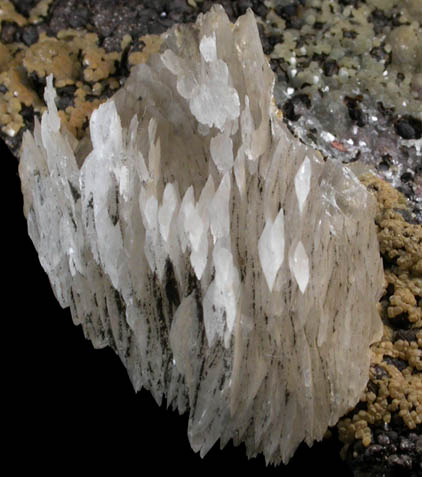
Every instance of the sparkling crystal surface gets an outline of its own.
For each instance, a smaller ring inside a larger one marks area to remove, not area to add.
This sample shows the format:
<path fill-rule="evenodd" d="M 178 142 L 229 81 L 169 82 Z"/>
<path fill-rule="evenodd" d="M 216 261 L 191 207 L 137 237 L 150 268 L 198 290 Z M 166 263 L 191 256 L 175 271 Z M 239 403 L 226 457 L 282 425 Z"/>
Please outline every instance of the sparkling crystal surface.
<path fill-rule="evenodd" d="M 268 462 L 287 462 L 303 439 L 309 446 L 357 402 L 368 378 L 370 343 L 380 337 L 381 323 L 375 308 L 382 288 L 382 268 L 373 221 L 375 210 L 372 200 L 352 172 L 302 144 L 285 127 L 272 101 L 273 74 L 264 56 L 254 16 L 249 12 L 232 25 L 221 7 L 214 7 L 209 14 L 199 17 L 195 25 L 176 27 L 166 34 L 161 52 L 136 68 L 119 92 L 94 112 L 90 121 L 90 138 L 80 143 L 60 124 L 51 76 L 46 87 L 47 110 L 33 132 L 25 134 L 20 173 L 29 232 L 60 305 L 71 308 L 73 318 L 96 347 L 112 346 L 125 365 L 136 390 L 147 387 L 159 404 L 165 398 L 170 407 L 189 414 L 188 434 L 193 449 L 204 455 L 219 439 L 223 446 L 232 438 L 236 445 L 244 441 L 249 457 L 262 452 Z"/>

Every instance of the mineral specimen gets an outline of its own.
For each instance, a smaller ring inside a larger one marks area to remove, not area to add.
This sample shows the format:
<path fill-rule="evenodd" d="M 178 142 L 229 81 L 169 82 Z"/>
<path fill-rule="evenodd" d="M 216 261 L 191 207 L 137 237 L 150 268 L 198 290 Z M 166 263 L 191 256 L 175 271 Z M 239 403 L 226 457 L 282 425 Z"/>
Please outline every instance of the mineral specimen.
<path fill-rule="evenodd" d="M 53 77 L 49 76 L 45 96 L 48 108 L 33 133 L 25 133 L 20 169 L 29 232 L 60 304 L 71 309 L 75 324 L 80 324 L 95 347 L 113 346 L 126 367 L 135 389 L 148 388 L 158 403 L 164 398 L 178 412 L 189 411 L 189 438 L 193 449 L 204 455 L 219 438 L 221 444 L 245 442 L 249 457 L 262 452 L 268 462 L 287 462 L 301 441 L 310 445 L 357 402 L 368 380 L 369 344 L 380 338 L 382 329 L 376 306 L 382 288 L 383 274 L 374 224 L 375 205 L 351 170 L 323 157 L 292 136 L 283 123 L 272 99 L 274 77 L 262 51 L 255 19 L 251 10 L 232 25 L 222 8 L 217 6 L 206 15 L 199 16 L 195 25 L 175 27 L 164 36 L 161 52 L 133 70 L 123 89 L 92 113 L 89 136 L 79 141 L 66 130 L 57 113 Z"/>

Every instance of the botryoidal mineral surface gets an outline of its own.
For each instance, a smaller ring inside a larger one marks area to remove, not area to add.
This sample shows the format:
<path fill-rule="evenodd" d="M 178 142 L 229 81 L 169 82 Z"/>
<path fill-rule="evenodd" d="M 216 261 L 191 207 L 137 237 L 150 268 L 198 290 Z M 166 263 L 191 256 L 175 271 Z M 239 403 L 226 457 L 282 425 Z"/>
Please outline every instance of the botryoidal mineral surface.
<path fill-rule="evenodd" d="M 375 205 L 354 174 L 348 169 L 302 144 L 288 132 L 272 99 L 274 77 L 262 50 L 255 20 L 251 10 L 233 25 L 218 5 L 192 25 L 174 27 L 165 35 L 161 52 L 135 68 L 124 87 L 91 115 L 89 135 L 79 143 L 62 125 L 56 109 L 53 79 L 50 75 L 45 94 L 48 109 L 32 133 L 25 133 L 20 172 L 29 232 L 60 305 L 71 308 L 73 318 L 96 347 L 112 346 L 126 367 L 135 389 L 148 388 L 159 404 L 163 399 L 180 413 L 189 412 L 188 436 L 193 449 L 204 455 L 219 439 L 223 447 L 231 438 L 236 445 L 245 441 L 248 457 L 262 452 L 269 463 L 287 462 L 302 441 L 310 445 L 357 403 L 368 379 L 370 344 L 381 337 L 382 329 L 376 305 L 382 291 L 383 275 L 374 223 Z"/>

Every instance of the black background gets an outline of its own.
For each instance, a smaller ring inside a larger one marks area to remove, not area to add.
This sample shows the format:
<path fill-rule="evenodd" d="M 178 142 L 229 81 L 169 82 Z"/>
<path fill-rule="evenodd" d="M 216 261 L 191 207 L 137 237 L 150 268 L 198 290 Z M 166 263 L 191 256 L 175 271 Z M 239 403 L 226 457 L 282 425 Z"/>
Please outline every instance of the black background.
<path fill-rule="evenodd" d="M 174 471 L 203 472 L 256 472 L 263 475 L 289 476 L 315 474 L 324 471 L 343 476 L 351 475 L 339 457 L 338 448 L 332 443 L 316 444 L 310 449 L 305 445 L 301 446 L 288 466 L 266 467 L 262 457 L 247 461 L 243 446 L 236 448 L 230 444 L 220 451 L 218 442 L 203 460 L 191 450 L 187 436 L 187 418 L 157 405 L 149 393 L 145 391 L 135 394 L 122 364 L 111 349 L 97 350 L 84 338 L 81 328 L 73 325 L 69 310 L 63 310 L 55 299 L 47 277 L 40 265 L 34 248 L 28 236 L 22 210 L 22 200 L 16 160 L 2 143 L 1 156 L 3 166 L 2 195 L 3 278 L 2 293 L 3 415 L 2 433 L 6 442 L 1 451 L 17 472 L 23 467 L 44 471 L 53 470 L 60 475 L 73 469 L 79 472 L 92 471 L 98 474 L 104 470 L 121 474 L 130 468 L 140 473 L 155 474 Z"/>

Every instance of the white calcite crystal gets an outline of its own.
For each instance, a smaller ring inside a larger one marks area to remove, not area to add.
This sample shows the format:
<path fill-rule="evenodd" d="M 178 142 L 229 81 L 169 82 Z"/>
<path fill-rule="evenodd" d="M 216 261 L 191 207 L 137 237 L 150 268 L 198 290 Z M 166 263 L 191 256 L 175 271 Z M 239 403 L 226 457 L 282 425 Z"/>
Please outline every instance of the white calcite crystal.
<path fill-rule="evenodd" d="M 207 15 L 199 17 L 195 25 L 175 27 L 165 35 L 162 51 L 134 70 L 122 89 L 92 114 L 88 136 L 80 143 L 66 131 L 58 115 L 51 76 L 44 94 L 49 108 L 32 134 L 25 134 L 20 170 L 29 232 L 60 305 L 70 307 L 75 324 L 80 324 L 95 347 L 112 346 L 125 364 L 135 389 L 148 388 L 159 404 L 164 397 L 170 407 L 189 414 L 188 434 L 193 449 L 204 455 L 220 439 L 221 444 L 245 442 L 249 457 L 262 452 L 268 462 L 287 462 L 303 439 L 309 445 L 323 437 L 325 430 L 356 404 L 368 378 L 370 344 L 381 336 L 381 324 L 376 308 L 382 286 L 382 269 L 373 221 L 375 205 L 352 172 L 302 144 L 287 131 L 272 100 L 273 74 L 264 56 L 252 11 L 231 24 L 221 7 L 214 7 Z"/>

